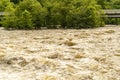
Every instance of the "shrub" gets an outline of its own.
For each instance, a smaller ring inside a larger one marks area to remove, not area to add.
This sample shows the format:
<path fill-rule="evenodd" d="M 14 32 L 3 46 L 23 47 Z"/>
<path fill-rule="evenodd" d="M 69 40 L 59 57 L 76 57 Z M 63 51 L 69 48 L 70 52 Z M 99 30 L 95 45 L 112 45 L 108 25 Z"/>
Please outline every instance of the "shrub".
<path fill-rule="evenodd" d="M 33 29 L 34 27 L 33 28 L 32 16 L 29 11 L 25 10 L 26 11 L 23 11 L 21 16 L 20 17 L 18 21 L 19 21 L 17 26 L 20 26 L 17 28 L 22 29 Z"/>

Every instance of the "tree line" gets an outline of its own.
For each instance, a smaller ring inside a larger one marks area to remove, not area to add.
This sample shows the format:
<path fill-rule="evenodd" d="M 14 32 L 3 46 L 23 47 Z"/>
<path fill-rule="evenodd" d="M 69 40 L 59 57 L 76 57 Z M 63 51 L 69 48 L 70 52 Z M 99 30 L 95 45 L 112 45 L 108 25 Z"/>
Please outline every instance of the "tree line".
<path fill-rule="evenodd" d="M 111 2 L 112 4 L 112 5 L 120 3 L 120 1 L 118 0 L 8 0 L 0 0 L 0 11 L 3 12 L 8 12 L 9 14 L 4 16 L 1 20 L 2 20 L 1 22 L 2 26 L 3 26 L 7 29 L 11 28 L 14 29 L 40 29 L 41 27 L 54 28 L 93 28 L 97 27 L 104 26 L 106 21 L 103 18 L 101 14 L 104 14 L 104 12 L 102 12 L 102 9 L 106 9 L 111 8 Z M 114 6 L 112 7 L 119 8 L 119 6 L 118 6 Z"/>
<path fill-rule="evenodd" d="M 101 5 L 102 9 L 120 9 L 120 0 L 97 0 L 98 4 Z M 120 23 L 120 18 L 106 18 L 105 20 L 105 24 L 115 24 L 119 25 Z"/>

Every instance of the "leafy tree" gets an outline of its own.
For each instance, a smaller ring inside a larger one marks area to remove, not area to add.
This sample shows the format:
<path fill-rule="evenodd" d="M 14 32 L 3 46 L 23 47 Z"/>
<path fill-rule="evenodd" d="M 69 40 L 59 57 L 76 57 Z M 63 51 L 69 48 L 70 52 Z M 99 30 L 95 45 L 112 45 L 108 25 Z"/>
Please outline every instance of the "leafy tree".
<path fill-rule="evenodd" d="M 22 14 L 20 13 L 26 10 L 30 12 L 32 16 L 32 19 L 34 23 L 37 28 L 44 25 L 45 19 L 44 19 L 47 13 L 46 9 L 42 7 L 40 3 L 36 0 L 25 0 L 21 2 L 20 3 L 17 8 L 15 12 L 16 15 L 19 16 Z"/>
<path fill-rule="evenodd" d="M 10 3 L 10 1 L 8 0 L 0 0 L 0 12 L 3 12 L 5 9 Z"/>
<path fill-rule="evenodd" d="M 120 9 L 120 0 L 113 0 L 112 3 L 112 7 L 115 9 Z"/>
<path fill-rule="evenodd" d="M 102 14 L 101 9 L 99 5 L 98 6 L 95 0 L 90 0 L 78 1 L 74 0 L 73 5 L 75 6 L 71 11 L 71 15 L 72 17 L 71 22 L 72 24 L 70 25 L 75 26 L 79 28 L 91 28 L 101 26 L 105 25 L 104 24 L 103 20 L 102 22 L 101 14 L 101 12 Z"/>
<path fill-rule="evenodd" d="M 29 11 L 26 10 L 22 12 L 21 16 L 20 16 L 18 21 L 19 21 L 17 26 L 20 26 L 17 28 L 22 29 L 33 29 L 33 27 L 32 16 Z"/>
<path fill-rule="evenodd" d="M 70 9 L 67 9 L 67 5 L 65 6 L 66 5 L 62 2 L 57 3 L 59 2 L 57 2 L 53 5 L 55 6 L 51 9 L 52 13 L 51 12 L 52 16 L 51 15 L 53 25 L 61 25 L 64 29 L 67 23 L 66 19 L 68 12 L 69 14 L 68 10 Z"/>
<path fill-rule="evenodd" d="M 14 4 L 10 3 L 12 4 L 10 4 L 6 7 L 5 12 L 10 12 L 6 15 L 5 15 L 4 19 L 2 21 L 2 25 L 7 29 L 11 28 L 15 28 L 17 24 L 16 23 L 16 18 L 17 18 L 14 13 L 15 11 Z"/>
<path fill-rule="evenodd" d="M 9 28 L 16 29 L 33 29 L 34 25 L 33 27 L 32 16 L 29 11 L 26 10 L 20 13 L 23 13 L 18 16 L 16 15 L 15 14 L 16 9 L 14 8 L 14 4 L 12 3 L 10 4 L 6 7 L 5 12 L 9 12 L 9 13 L 7 16 L 6 14 L 2 22 L 3 26 L 7 29 L 11 29 Z"/>

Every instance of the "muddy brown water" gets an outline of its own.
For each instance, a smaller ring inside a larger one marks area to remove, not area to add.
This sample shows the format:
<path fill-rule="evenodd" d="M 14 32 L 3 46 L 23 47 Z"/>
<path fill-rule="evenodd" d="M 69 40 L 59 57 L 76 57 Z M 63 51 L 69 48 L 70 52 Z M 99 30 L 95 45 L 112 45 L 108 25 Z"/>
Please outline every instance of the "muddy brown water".
<path fill-rule="evenodd" d="M 73 29 L 73 30 L 69 29 L 63 30 L 31 30 L 27 31 L 23 30 L 17 30 L 9 31 L 1 29 L 0 32 L 0 80 L 120 80 L 120 26 L 116 26 L 112 27 L 113 26 L 109 27 L 104 27 L 93 29 L 85 29 L 77 30 Z"/>

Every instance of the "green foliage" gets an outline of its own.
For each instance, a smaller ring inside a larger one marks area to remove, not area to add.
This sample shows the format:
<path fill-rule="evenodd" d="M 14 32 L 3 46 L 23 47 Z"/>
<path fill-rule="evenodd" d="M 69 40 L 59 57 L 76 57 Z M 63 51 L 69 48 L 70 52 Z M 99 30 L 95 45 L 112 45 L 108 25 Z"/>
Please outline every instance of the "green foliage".
<path fill-rule="evenodd" d="M 0 0 L 0 12 L 5 10 L 5 9 L 10 3 L 10 1 L 8 0 Z"/>
<path fill-rule="evenodd" d="M 116 9 L 120 9 L 120 0 L 113 0 L 112 3 L 113 6 L 112 7 Z"/>
<path fill-rule="evenodd" d="M 92 28 L 96 27 L 103 26 L 103 22 L 104 23 L 101 16 L 101 7 L 97 4 L 96 0 L 26 0 L 20 1 L 22 0 L 17 0 L 17 2 L 15 0 L 11 0 L 15 3 L 17 3 L 19 2 L 19 4 L 8 6 L 8 4 L 5 8 L 5 12 L 6 11 L 10 13 L 10 15 L 6 15 L 3 21 L 3 26 L 7 27 L 5 28 L 22 29 L 39 29 L 41 27 L 56 28 L 58 25 L 60 29 L 61 28 Z M 10 2 L 9 4 L 11 4 Z"/>
<path fill-rule="evenodd" d="M 97 0 L 97 2 L 100 6 L 101 4 L 102 9 L 120 9 L 120 0 Z"/>
<path fill-rule="evenodd" d="M 114 24 L 119 25 L 120 25 L 120 18 L 106 18 L 105 21 L 106 24 L 111 24 L 116 25 Z"/>
<path fill-rule="evenodd" d="M 70 11 L 70 13 L 72 17 L 71 16 L 71 21 L 69 22 L 73 23 L 70 25 L 73 26 L 74 28 L 74 26 L 78 28 L 92 28 L 96 27 L 103 26 L 103 21 L 100 14 L 102 13 L 99 5 L 97 5 L 95 0 L 86 0 L 82 1 L 72 2 L 74 3 L 72 4 L 76 6 Z"/>
<path fill-rule="evenodd" d="M 101 5 L 102 9 L 108 9 L 112 8 L 111 4 L 112 6 L 112 1 L 114 0 L 97 0 L 98 4 Z"/>
<path fill-rule="evenodd" d="M 97 2 L 100 6 L 101 4 L 102 9 L 120 9 L 120 0 L 97 0 Z M 105 24 L 120 24 L 120 18 L 106 18 L 105 20 Z"/>
<path fill-rule="evenodd" d="M 39 26 L 43 26 L 45 21 L 45 17 L 47 13 L 47 10 L 41 6 L 41 4 L 36 0 L 24 0 L 24 1 L 20 3 L 16 9 L 15 13 L 18 17 L 19 16 L 22 14 L 20 13 L 26 10 L 29 11 L 32 16 L 32 19 L 35 25 L 35 27 L 39 28 Z"/>
<path fill-rule="evenodd" d="M 19 18 L 18 23 L 18 27 L 19 25 L 18 29 L 33 29 L 33 27 L 32 16 L 29 11 L 25 10 L 25 12 L 24 10 Z"/>
<path fill-rule="evenodd" d="M 5 15 L 4 20 L 3 18 L 2 24 L 6 29 L 11 28 L 17 27 L 16 26 L 16 22 L 15 24 L 16 20 L 16 17 L 14 13 L 15 12 L 14 5 L 15 4 L 10 4 L 6 7 L 5 12 L 9 12 L 9 14 L 7 15 Z M 10 14 L 12 15 L 9 15 Z"/>

